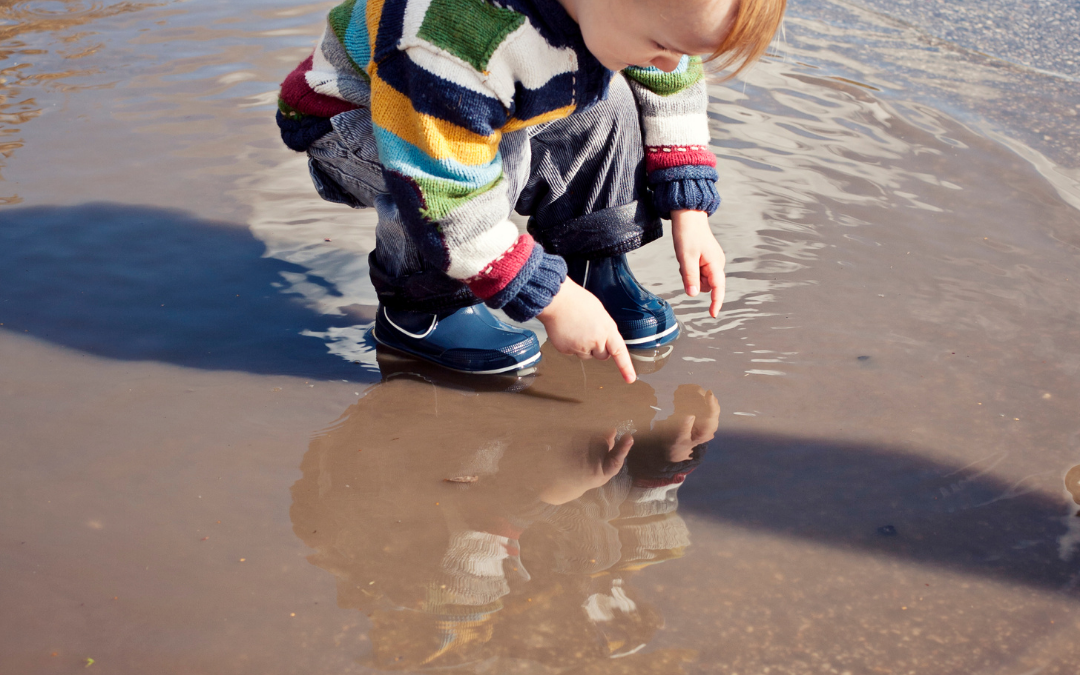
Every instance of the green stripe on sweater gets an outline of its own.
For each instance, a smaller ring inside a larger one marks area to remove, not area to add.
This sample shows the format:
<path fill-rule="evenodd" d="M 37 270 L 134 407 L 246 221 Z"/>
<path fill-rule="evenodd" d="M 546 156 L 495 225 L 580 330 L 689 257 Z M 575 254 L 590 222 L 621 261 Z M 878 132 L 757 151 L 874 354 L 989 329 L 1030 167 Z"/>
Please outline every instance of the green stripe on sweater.
<path fill-rule="evenodd" d="M 351 20 L 354 11 L 356 0 L 347 0 L 331 10 L 328 18 L 330 26 L 340 42 L 344 44 L 347 29 Z"/>
<path fill-rule="evenodd" d="M 654 69 L 646 69 L 635 67 L 628 67 L 623 71 L 626 76 L 639 83 L 657 95 L 664 96 L 675 94 L 696 83 L 704 77 L 704 71 L 701 56 L 690 57 L 686 71 L 679 73 L 667 73 Z"/>
<path fill-rule="evenodd" d="M 353 68 L 367 80 L 371 80 L 362 67 L 353 59 L 346 46 L 346 34 L 354 13 L 357 0 L 347 0 L 341 4 L 333 8 L 328 15 L 328 22 L 341 47 L 341 51 L 345 54 Z"/>
<path fill-rule="evenodd" d="M 493 188 L 503 178 L 501 176 L 490 183 L 473 190 L 465 189 L 461 184 L 454 181 L 422 177 L 412 177 L 420 188 L 426 208 L 421 210 L 421 216 L 431 221 L 440 221 L 449 215 L 453 210 Z"/>
<path fill-rule="evenodd" d="M 432 0 L 419 30 L 418 36 L 460 58 L 481 72 L 486 71 L 487 65 L 493 53 L 508 35 L 521 26 L 527 20 L 525 16 L 511 10 L 496 7 L 483 0 Z"/>

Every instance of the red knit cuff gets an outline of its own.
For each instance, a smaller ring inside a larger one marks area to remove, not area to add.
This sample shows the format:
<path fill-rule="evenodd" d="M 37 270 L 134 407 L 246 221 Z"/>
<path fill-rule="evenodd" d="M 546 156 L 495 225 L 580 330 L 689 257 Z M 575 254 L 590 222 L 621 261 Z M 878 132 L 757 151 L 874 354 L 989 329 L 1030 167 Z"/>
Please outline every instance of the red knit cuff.
<path fill-rule="evenodd" d="M 310 56 L 287 76 L 281 86 L 280 94 L 281 98 L 289 107 L 303 114 L 329 118 L 341 113 L 356 109 L 358 106 L 343 100 L 315 92 L 308 84 L 306 78 L 306 73 L 313 69 L 313 56 Z"/>
<path fill-rule="evenodd" d="M 713 167 L 717 164 L 715 156 L 705 145 L 694 145 L 690 146 L 649 146 L 645 148 L 646 171 L 650 173 L 656 170 L 688 165 L 701 165 Z"/>
<path fill-rule="evenodd" d="M 529 234 L 522 234 L 515 243 L 477 275 L 466 280 L 466 284 L 475 295 L 482 300 L 487 300 L 501 291 L 515 278 L 531 256 L 535 242 Z"/>

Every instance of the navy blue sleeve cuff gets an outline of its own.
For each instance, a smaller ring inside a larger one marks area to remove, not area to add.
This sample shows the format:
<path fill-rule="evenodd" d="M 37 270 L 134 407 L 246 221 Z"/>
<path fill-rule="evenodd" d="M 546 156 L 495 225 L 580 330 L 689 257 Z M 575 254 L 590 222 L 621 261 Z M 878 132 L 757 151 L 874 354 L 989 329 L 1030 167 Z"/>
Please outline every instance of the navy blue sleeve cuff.
<path fill-rule="evenodd" d="M 711 215 L 718 207 L 721 201 L 715 186 L 718 175 L 713 167 L 703 166 L 684 166 L 654 171 L 649 174 L 649 180 L 653 189 L 653 203 L 663 218 L 670 218 L 671 211 L 685 209 L 704 211 Z"/>
<path fill-rule="evenodd" d="M 298 119 L 288 117 L 279 110 L 276 114 L 276 119 L 282 139 L 286 146 L 297 152 L 305 152 L 317 140 L 332 130 L 330 119 L 312 116 L 303 116 Z"/>
<path fill-rule="evenodd" d="M 559 290 L 567 274 L 567 266 L 562 257 L 546 253 L 540 244 L 536 243 L 528 260 L 515 277 L 504 289 L 489 299 L 486 304 L 492 308 L 501 309 L 514 321 L 523 322 L 533 318 L 549 305 L 554 296 Z"/>

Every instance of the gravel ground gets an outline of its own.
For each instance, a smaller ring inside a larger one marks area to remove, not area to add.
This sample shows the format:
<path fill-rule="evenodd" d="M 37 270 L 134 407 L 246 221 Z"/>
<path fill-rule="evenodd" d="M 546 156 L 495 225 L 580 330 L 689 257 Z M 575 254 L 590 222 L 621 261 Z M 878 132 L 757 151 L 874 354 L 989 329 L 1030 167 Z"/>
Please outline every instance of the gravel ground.
<path fill-rule="evenodd" d="M 811 63 L 832 73 L 879 88 L 886 96 L 917 101 L 948 112 L 967 123 L 1003 134 L 1040 152 L 1060 167 L 1080 169 L 1080 0 L 1016 4 L 1015 10 L 996 0 L 976 5 L 934 0 L 790 0 L 785 35 L 777 51 L 789 60 Z"/>
<path fill-rule="evenodd" d="M 958 2 L 954 0 L 857 0 L 859 4 L 910 23 L 932 35 L 993 56 L 1024 65 L 1074 78 L 1080 78 L 1080 0 L 985 0 L 978 2 Z"/>

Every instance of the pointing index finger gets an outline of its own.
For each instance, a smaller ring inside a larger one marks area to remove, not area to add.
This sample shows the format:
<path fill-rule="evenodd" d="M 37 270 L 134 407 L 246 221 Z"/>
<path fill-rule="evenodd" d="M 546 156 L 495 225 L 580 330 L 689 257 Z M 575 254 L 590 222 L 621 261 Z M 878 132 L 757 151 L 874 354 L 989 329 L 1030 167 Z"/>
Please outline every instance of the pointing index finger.
<path fill-rule="evenodd" d="M 622 376 L 627 383 L 633 383 L 636 379 L 636 374 L 633 363 L 625 344 L 620 336 L 616 335 L 609 339 L 607 345 L 609 355 L 613 358 Z"/>
<path fill-rule="evenodd" d="M 711 293 L 710 314 L 713 318 L 717 317 L 723 302 L 726 290 L 726 279 L 723 272 L 709 274 L 709 282 L 712 287 Z"/>

